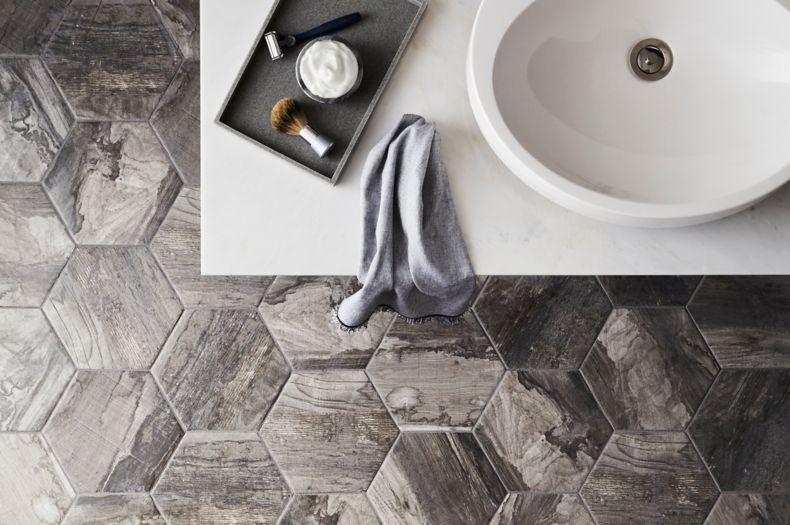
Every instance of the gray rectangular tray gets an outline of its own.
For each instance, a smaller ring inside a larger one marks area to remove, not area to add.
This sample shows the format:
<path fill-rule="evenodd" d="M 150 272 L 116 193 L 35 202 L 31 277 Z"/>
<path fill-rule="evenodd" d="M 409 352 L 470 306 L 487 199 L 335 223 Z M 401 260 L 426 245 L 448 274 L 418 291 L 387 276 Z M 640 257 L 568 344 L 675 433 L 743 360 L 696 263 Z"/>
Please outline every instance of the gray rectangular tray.
<path fill-rule="evenodd" d="M 255 44 L 218 115 L 217 122 L 333 184 L 337 182 L 345 164 L 425 9 L 427 0 L 277 0 Z M 360 22 L 337 33 L 360 52 L 364 72 L 361 86 L 348 100 L 334 104 L 322 104 L 311 100 L 300 90 L 295 77 L 295 62 L 301 46 L 285 50 L 285 56 L 276 62 L 271 60 L 263 36 L 266 31 L 274 30 L 283 35 L 299 33 L 335 18 L 357 11 L 363 15 Z M 323 158 L 319 158 L 301 138 L 279 133 L 270 128 L 270 110 L 279 99 L 290 96 L 299 101 L 306 111 L 311 127 L 335 141 L 335 147 Z"/>

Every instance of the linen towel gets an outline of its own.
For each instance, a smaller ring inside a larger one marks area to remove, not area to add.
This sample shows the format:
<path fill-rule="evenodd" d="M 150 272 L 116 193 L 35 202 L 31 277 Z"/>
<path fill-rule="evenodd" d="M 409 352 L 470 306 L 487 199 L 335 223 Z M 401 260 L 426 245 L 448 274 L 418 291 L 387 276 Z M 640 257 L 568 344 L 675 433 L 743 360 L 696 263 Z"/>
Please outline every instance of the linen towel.
<path fill-rule="evenodd" d="M 363 326 L 377 309 L 392 309 L 408 321 L 419 322 L 434 318 L 455 321 L 469 308 L 476 286 L 475 276 L 458 223 L 445 168 L 441 155 L 440 137 L 433 123 L 428 123 L 421 116 L 407 114 L 370 152 L 365 164 L 361 187 L 363 222 L 362 252 L 358 278 L 363 285 L 359 291 L 343 300 L 335 313 L 342 328 L 353 329 Z"/>

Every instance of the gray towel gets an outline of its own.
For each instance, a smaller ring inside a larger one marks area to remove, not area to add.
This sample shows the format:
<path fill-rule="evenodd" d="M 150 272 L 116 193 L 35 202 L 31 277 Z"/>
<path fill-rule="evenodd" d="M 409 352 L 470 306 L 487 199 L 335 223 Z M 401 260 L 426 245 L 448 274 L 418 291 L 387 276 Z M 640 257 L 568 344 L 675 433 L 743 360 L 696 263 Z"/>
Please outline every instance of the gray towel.
<path fill-rule="evenodd" d="M 336 313 L 342 328 L 353 329 L 364 325 L 369 317 L 379 308 L 391 309 L 410 321 L 418 322 L 433 318 L 457 320 L 470 305 L 476 286 L 475 277 L 458 223 L 444 164 L 441 157 L 440 137 L 433 124 L 416 115 L 404 115 L 396 127 L 372 149 L 365 164 L 362 182 L 363 236 L 362 257 L 358 277 L 363 286 L 361 290 L 342 301 Z"/>

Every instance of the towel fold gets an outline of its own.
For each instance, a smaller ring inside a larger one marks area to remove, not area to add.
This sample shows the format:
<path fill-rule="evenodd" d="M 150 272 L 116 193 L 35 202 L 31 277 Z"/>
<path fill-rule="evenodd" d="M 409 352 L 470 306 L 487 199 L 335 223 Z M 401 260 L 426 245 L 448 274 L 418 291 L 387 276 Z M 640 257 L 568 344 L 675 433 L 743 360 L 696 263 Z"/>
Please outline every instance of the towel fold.
<path fill-rule="evenodd" d="M 342 328 L 353 329 L 364 325 L 369 317 L 379 308 L 390 308 L 408 320 L 417 322 L 432 318 L 453 320 L 464 314 L 472 299 L 476 285 L 474 273 L 457 220 L 446 171 L 441 155 L 440 137 L 433 124 L 416 115 L 404 115 L 400 121 L 371 151 L 365 164 L 361 186 L 363 219 L 362 254 L 358 277 L 363 286 L 358 292 L 343 300 L 336 313 Z"/>

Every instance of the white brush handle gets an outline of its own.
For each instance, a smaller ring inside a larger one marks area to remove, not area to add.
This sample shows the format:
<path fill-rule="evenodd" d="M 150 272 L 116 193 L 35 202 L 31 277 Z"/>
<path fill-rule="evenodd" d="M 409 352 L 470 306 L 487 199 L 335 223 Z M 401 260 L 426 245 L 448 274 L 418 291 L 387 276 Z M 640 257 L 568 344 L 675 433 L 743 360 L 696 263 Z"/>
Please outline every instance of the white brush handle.
<path fill-rule="evenodd" d="M 320 157 L 324 157 L 325 155 L 334 144 L 334 142 L 327 138 L 322 136 L 307 125 L 305 125 L 299 133 L 299 134 L 311 147 Z"/>

